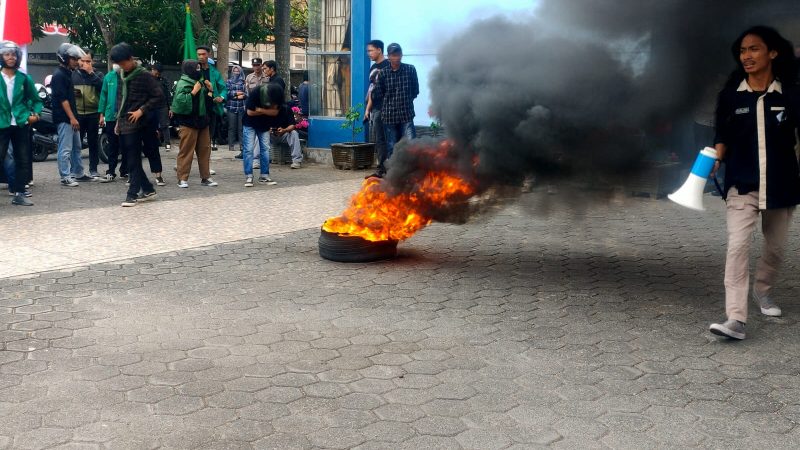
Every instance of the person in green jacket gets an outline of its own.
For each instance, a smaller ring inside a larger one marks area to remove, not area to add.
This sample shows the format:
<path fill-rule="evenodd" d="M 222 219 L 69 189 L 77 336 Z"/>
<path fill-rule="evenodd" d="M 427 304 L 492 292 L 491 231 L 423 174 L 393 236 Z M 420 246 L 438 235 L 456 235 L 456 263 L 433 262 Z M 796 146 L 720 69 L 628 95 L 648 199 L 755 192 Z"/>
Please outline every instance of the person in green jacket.
<path fill-rule="evenodd" d="M 120 158 L 119 137 L 114 131 L 116 124 L 116 118 L 118 106 L 116 103 L 117 91 L 119 83 L 119 65 L 113 64 L 113 70 L 104 76 L 98 104 L 99 120 L 99 126 L 103 128 L 103 132 L 107 138 L 108 146 L 107 145 L 108 168 L 104 177 L 100 179 L 101 184 L 114 181 L 116 177 L 116 167 Z M 127 170 L 126 157 L 124 152 L 122 152 L 120 166 L 120 175 L 123 179 L 128 177 Z"/>
<path fill-rule="evenodd" d="M 170 109 L 179 127 L 179 135 L 180 141 L 176 168 L 179 188 L 189 188 L 188 179 L 194 155 L 196 152 L 201 180 L 201 185 L 209 187 L 218 186 L 210 177 L 210 158 L 211 152 L 210 145 L 209 119 L 213 114 L 208 107 L 208 94 L 207 83 L 203 82 L 199 63 L 195 60 L 185 60 L 182 64 L 182 76 L 178 80 Z"/>
<path fill-rule="evenodd" d="M 216 139 L 217 125 L 225 114 L 224 102 L 227 97 L 227 87 L 225 81 L 220 73 L 213 65 L 209 64 L 209 57 L 212 50 L 207 46 L 199 46 L 197 49 L 197 59 L 200 64 L 201 72 L 201 80 L 208 91 L 207 97 L 209 110 L 211 111 L 210 120 L 211 146 L 212 150 L 217 150 Z"/>
<path fill-rule="evenodd" d="M 30 169 L 31 152 L 29 146 L 29 125 L 37 122 L 43 107 L 42 101 L 39 97 L 33 81 L 27 74 L 18 70 L 22 57 L 21 49 L 17 44 L 11 41 L 0 42 L 0 90 L 0 147 L 0 161 L 4 161 L 9 150 L 9 144 L 13 145 L 13 155 L 15 170 L 12 204 L 23 206 L 32 206 L 33 204 L 25 195 L 25 184 L 33 178 Z"/>

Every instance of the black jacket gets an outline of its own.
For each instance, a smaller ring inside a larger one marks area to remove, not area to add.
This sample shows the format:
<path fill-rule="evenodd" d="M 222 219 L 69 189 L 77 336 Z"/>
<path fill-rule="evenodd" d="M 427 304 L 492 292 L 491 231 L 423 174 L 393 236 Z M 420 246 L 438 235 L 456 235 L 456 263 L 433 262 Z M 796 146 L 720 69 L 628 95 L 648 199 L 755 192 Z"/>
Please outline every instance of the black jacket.
<path fill-rule="evenodd" d="M 795 85 L 782 85 L 777 79 L 769 87 L 765 94 L 754 92 L 744 80 L 738 85 L 729 85 L 720 93 L 716 115 L 716 134 L 715 143 L 724 143 L 727 149 L 725 156 L 726 169 L 725 176 L 725 192 L 735 185 L 740 194 L 759 191 L 759 209 L 768 209 L 790 207 L 800 203 L 800 170 L 795 152 L 796 132 L 800 127 L 800 93 Z"/>

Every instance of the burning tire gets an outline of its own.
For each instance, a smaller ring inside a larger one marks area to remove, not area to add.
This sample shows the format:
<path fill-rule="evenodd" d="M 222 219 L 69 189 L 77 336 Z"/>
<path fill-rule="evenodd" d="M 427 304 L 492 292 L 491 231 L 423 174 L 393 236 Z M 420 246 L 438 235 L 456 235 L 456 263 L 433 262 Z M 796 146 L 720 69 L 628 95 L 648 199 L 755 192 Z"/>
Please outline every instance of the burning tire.
<path fill-rule="evenodd" d="M 319 241 L 319 252 L 320 256 L 331 261 L 342 262 L 368 262 L 392 258 L 396 256 L 397 252 L 397 241 L 369 241 L 357 236 L 345 236 L 321 230 Z"/>

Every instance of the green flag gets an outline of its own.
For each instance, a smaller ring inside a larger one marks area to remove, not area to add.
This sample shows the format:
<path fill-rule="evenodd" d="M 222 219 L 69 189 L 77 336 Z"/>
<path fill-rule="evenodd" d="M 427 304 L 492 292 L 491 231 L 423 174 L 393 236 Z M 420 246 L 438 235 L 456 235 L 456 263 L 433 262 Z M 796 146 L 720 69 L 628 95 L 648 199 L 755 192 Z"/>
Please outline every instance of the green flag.
<path fill-rule="evenodd" d="M 186 13 L 185 26 L 184 49 L 184 53 L 183 58 L 184 60 L 196 58 L 196 46 L 194 36 L 192 30 L 192 24 L 190 8 L 188 4 L 185 5 Z"/>

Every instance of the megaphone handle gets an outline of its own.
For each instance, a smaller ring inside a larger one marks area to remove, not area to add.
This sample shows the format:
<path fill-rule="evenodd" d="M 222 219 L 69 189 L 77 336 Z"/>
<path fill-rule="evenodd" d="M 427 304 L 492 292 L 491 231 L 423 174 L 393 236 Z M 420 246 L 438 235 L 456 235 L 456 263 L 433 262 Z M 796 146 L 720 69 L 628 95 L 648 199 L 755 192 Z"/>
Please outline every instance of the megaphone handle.
<path fill-rule="evenodd" d="M 721 197 L 724 201 L 727 201 L 726 194 L 723 190 L 717 178 L 716 179 L 716 175 L 712 175 L 712 178 L 714 182 L 716 188 Z"/>

